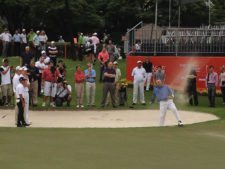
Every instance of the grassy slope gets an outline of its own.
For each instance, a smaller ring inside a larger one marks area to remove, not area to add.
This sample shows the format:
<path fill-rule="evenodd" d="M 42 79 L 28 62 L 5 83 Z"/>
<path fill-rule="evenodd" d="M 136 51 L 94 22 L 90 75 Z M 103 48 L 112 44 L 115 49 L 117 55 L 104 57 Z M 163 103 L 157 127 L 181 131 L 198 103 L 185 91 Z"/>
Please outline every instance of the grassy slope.
<path fill-rule="evenodd" d="M 171 127 L 157 128 L 103 129 L 28 129 L 6 128 L 0 128 L 0 160 L 1 168 L 8 169 L 26 169 L 30 168 L 35 169 L 60 169 L 64 168 L 69 169 L 136 169 L 178 169 L 182 168 L 187 169 L 201 169 L 224 168 L 225 160 L 224 162 L 225 149 L 223 148 L 225 144 L 225 119 L 224 121 L 225 113 L 224 108 L 221 104 L 221 99 L 217 98 L 217 108 L 211 109 L 207 107 L 207 97 L 200 97 L 200 106 L 196 107 L 190 107 L 177 100 L 177 104 L 180 109 L 191 110 L 213 113 L 221 117 L 221 120 L 217 121 L 185 126 L 184 128 Z M 75 66 L 74 62 L 67 61 L 68 69 L 73 70 Z M 154 109 L 158 107 L 156 103 L 153 107 L 148 106 L 144 107 L 137 105 L 137 109 L 147 108 Z M 101 87 L 98 86 L 97 98 L 101 98 Z M 72 78 L 73 72 L 69 72 L 69 81 L 72 82 Z M 129 89 L 129 100 L 131 97 L 131 89 Z M 125 66 L 120 67 L 124 70 Z M 100 100 L 97 101 L 99 106 Z M 150 94 L 146 97 L 149 98 Z"/>

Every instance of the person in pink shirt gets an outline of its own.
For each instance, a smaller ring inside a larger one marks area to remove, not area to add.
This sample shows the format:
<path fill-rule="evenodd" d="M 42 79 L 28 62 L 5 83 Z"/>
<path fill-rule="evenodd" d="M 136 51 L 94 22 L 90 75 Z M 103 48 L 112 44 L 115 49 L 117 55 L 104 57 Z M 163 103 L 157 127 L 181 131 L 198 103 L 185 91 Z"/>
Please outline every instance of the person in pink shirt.
<path fill-rule="evenodd" d="M 109 55 L 105 46 L 104 45 L 102 50 L 98 55 L 98 59 L 100 63 L 100 77 L 99 81 L 102 82 L 103 74 L 103 72 L 106 66 L 107 66 L 107 62 L 109 61 Z"/>
<path fill-rule="evenodd" d="M 85 75 L 83 71 L 82 70 L 80 65 L 77 65 L 76 68 L 76 70 L 74 74 L 74 79 L 76 94 L 76 98 L 77 106 L 75 107 L 80 108 L 84 108 L 83 103 L 84 89 Z"/>

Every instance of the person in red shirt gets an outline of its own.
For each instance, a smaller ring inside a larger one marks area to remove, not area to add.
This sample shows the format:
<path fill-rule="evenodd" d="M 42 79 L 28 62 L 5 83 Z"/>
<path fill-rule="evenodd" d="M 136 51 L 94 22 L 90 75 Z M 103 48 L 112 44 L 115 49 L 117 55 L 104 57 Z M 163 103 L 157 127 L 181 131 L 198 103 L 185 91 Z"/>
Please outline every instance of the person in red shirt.
<path fill-rule="evenodd" d="M 105 46 L 104 46 L 102 50 L 98 55 L 98 59 L 100 63 L 100 77 L 99 81 L 102 82 L 103 77 L 103 73 L 106 66 L 107 66 L 107 62 L 109 61 L 109 55 Z"/>
<path fill-rule="evenodd" d="M 80 65 L 77 65 L 76 68 L 76 70 L 74 74 L 74 79 L 76 94 L 77 108 L 82 108 L 84 107 L 83 103 L 84 89 L 85 75 L 83 71 L 82 70 Z"/>
<path fill-rule="evenodd" d="M 56 94 L 57 86 L 57 80 L 59 76 L 59 74 L 58 70 L 54 67 L 54 63 L 52 62 L 50 62 L 48 66 L 49 67 L 45 69 L 42 74 L 42 81 L 44 85 L 44 101 L 42 105 L 44 108 L 46 105 L 46 103 L 49 99 L 50 97 L 50 105 L 53 107 L 55 107 L 54 100 Z"/>

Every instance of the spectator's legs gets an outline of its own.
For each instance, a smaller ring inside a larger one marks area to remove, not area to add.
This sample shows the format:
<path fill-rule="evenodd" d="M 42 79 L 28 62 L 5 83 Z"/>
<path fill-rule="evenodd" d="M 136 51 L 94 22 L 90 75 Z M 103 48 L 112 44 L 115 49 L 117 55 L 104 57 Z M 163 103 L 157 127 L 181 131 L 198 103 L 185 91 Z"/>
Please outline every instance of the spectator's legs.
<path fill-rule="evenodd" d="M 150 88 L 150 85 L 151 81 L 152 73 L 146 73 L 146 90 L 147 92 Z"/>
<path fill-rule="evenodd" d="M 103 82 L 103 93 L 101 105 L 103 108 L 105 105 L 106 101 L 109 89 L 109 85 L 106 81 L 104 84 Z"/>
<path fill-rule="evenodd" d="M 142 104 L 145 103 L 144 90 L 144 82 L 140 82 L 142 83 L 138 83 L 140 84 L 138 85 L 140 97 L 140 101 Z"/>
<path fill-rule="evenodd" d="M 133 87 L 133 103 L 136 104 L 137 102 L 138 93 L 138 89 L 139 83 L 138 82 L 134 82 Z"/>
<path fill-rule="evenodd" d="M 115 87 L 114 83 L 110 83 L 109 86 L 109 90 L 111 98 L 113 108 L 114 107 L 116 106 L 115 95 Z"/>

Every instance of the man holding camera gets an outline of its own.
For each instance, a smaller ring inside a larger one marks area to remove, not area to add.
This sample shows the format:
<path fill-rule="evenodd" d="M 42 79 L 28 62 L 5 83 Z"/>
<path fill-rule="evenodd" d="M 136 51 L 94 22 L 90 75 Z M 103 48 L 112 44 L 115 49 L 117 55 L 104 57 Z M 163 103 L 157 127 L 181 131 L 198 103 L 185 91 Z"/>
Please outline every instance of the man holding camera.
<path fill-rule="evenodd" d="M 50 105 L 53 107 L 55 107 L 54 100 L 56 94 L 57 86 L 57 80 L 59 76 L 59 73 L 55 67 L 53 62 L 51 60 L 50 62 L 47 69 L 44 70 L 42 74 L 42 81 L 44 85 L 44 101 L 42 105 L 44 107 L 46 106 L 46 102 L 49 100 L 50 101 Z"/>
<path fill-rule="evenodd" d="M 69 85 L 67 81 L 65 81 L 61 78 L 59 78 L 58 81 L 57 90 L 55 100 L 56 106 L 60 106 L 59 107 L 63 105 L 64 102 L 68 103 L 67 104 L 67 106 L 70 106 L 70 103 L 72 99 L 72 89 L 71 85 Z"/>

